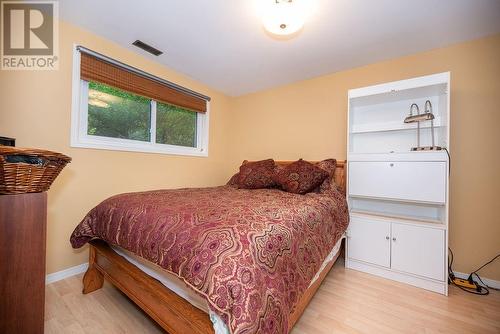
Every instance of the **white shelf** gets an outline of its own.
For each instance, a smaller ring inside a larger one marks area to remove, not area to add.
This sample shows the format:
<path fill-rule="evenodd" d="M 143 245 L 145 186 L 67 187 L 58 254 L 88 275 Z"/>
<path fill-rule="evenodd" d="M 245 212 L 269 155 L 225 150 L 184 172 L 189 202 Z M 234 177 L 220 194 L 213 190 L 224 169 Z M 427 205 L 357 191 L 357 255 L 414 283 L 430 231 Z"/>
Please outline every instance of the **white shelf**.
<path fill-rule="evenodd" d="M 443 150 L 439 151 L 423 151 L 407 152 L 367 153 L 348 153 L 348 161 L 412 161 L 442 161 L 446 162 L 448 159 L 446 151 Z"/>
<path fill-rule="evenodd" d="M 390 131 L 407 130 L 411 130 L 416 131 L 417 127 L 417 123 L 404 123 L 403 120 L 398 121 L 394 121 L 379 123 L 357 124 L 353 124 L 351 127 L 351 134 L 362 133 L 381 132 Z M 434 127 L 437 128 L 442 126 L 441 117 L 436 117 L 434 120 Z M 420 124 L 421 129 L 427 128 L 431 127 L 431 121 L 427 121 Z"/>
<path fill-rule="evenodd" d="M 428 218 L 429 217 L 421 217 L 415 216 L 413 217 L 388 213 L 374 212 L 370 211 L 358 210 L 351 210 L 350 213 L 354 216 L 373 217 L 373 216 L 383 220 L 394 221 L 400 223 L 406 223 L 414 225 L 422 225 L 436 228 L 446 230 L 446 225 L 442 221 Z"/>
<path fill-rule="evenodd" d="M 450 100 L 450 72 L 348 90 L 347 197 L 351 219 L 348 229 L 346 264 L 348 268 L 360 270 L 442 293 L 447 294 L 447 280 L 449 208 L 449 158 L 447 150 L 431 151 L 410 151 L 419 144 L 423 147 L 434 145 L 449 148 Z M 408 115 L 413 104 L 417 104 L 421 115 L 425 110 L 428 100 L 432 106 L 434 132 L 431 129 L 431 121 L 405 124 L 404 120 Z M 421 130 L 417 136 L 417 127 Z"/>

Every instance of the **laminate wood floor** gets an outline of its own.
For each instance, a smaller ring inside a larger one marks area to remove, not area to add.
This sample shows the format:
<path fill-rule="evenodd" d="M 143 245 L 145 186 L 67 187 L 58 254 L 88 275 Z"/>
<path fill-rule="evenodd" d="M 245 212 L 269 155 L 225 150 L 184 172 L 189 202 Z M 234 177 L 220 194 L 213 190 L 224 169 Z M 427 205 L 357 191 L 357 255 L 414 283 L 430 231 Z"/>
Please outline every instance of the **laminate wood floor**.
<path fill-rule="evenodd" d="M 430 292 L 356 271 L 344 269 L 342 261 L 338 261 L 329 274 L 291 334 L 384 333 L 456 333 L 476 333 L 481 334 L 500 333 L 500 292 L 493 290 L 489 296 L 476 296 L 463 292 L 457 288 L 451 286 L 449 298 Z M 81 283 L 82 275 L 78 275 L 46 286 L 46 300 L 45 333 L 163 333 L 162 329 L 121 292 L 108 283 L 102 289 L 87 295 L 81 295 Z"/>

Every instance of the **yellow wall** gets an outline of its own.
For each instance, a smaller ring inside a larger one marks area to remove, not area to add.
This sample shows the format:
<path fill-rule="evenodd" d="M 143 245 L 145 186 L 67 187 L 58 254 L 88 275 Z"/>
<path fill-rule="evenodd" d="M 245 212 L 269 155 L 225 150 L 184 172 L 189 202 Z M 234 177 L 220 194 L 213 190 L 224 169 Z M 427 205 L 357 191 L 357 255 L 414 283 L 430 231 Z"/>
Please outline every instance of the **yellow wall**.
<path fill-rule="evenodd" d="M 346 158 L 346 137 L 347 93 L 348 89 L 451 70 L 451 146 L 452 166 L 451 179 L 450 246 L 455 254 L 455 270 L 468 273 L 500 252 L 500 216 L 497 209 L 500 197 L 500 35 L 370 65 L 288 85 L 234 99 L 234 131 L 239 135 L 233 144 L 234 168 L 243 159 L 258 159 L 270 157 L 287 160 L 301 157 L 305 159 L 322 159 L 326 157 Z M 485 277 L 500 280 L 500 260 L 482 271 Z"/>
<path fill-rule="evenodd" d="M 74 161 L 66 167 L 49 191 L 47 257 L 47 272 L 52 273 L 85 262 L 88 255 L 87 249 L 73 251 L 69 243 L 69 236 L 76 225 L 91 208 L 111 195 L 122 192 L 163 188 L 218 185 L 226 181 L 230 172 L 226 156 L 229 126 L 229 99 L 221 94 L 100 37 L 61 21 L 60 30 L 60 69 L 56 71 L 0 71 L 0 134 L 17 138 L 17 146 L 43 148 L 62 152 L 72 157 Z M 72 50 L 74 42 L 176 83 L 200 92 L 211 97 L 209 152 L 209 158 L 164 155 L 74 148 L 70 147 L 70 131 L 72 72 Z"/>
<path fill-rule="evenodd" d="M 241 160 L 272 157 L 283 160 L 346 157 L 347 89 L 445 71 L 452 71 L 451 106 L 452 110 L 451 141 L 452 165 L 451 188 L 451 245 L 456 255 L 456 270 L 468 272 L 500 251 L 500 222 L 495 207 L 500 187 L 500 157 L 498 153 L 500 115 L 497 104 L 500 88 L 500 35 L 337 73 L 237 98 L 230 98 L 169 69 L 80 28 L 61 22 L 60 31 L 60 70 L 50 72 L 0 72 L 0 134 L 17 138 L 18 146 L 44 148 L 62 152 L 72 157 L 73 161 L 62 173 L 49 192 L 47 272 L 51 273 L 85 262 L 87 255 L 86 249 L 73 251 L 68 242 L 70 233 L 88 210 L 110 195 L 122 192 L 149 189 L 218 185 L 224 183 L 237 168 Z M 73 148 L 69 146 L 70 136 L 72 47 L 75 42 L 124 62 L 212 97 L 210 123 L 210 153 L 208 158 L 192 157 Z M 483 271 L 486 277 L 500 280 L 500 267 L 498 263 Z"/>

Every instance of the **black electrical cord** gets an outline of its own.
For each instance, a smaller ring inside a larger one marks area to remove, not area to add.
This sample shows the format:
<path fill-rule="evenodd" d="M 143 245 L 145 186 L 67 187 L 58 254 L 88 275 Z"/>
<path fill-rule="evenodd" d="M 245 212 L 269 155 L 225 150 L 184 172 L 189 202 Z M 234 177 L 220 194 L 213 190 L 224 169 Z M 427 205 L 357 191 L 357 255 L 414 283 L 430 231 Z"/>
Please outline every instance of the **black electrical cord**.
<path fill-rule="evenodd" d="M 481 282 L 482 286 L 488 288 L 486 289 L 500 291 L 500 289 L 493 287 L 489 286 L 485 283 L 483 281 L 480 276 L 476 273 L 471 273 L 471 275 L 469 276 L 475 275 L 477 279 Z"/>
<path fill-rule="evenodd" d="M 448 170 L 448 174 L 452 173 L 451 172 L 451 157 L 450 153 L 447 148 L 444 148 L 444 149 L 446 152 L 448 156 L 448 163 L 449 161 L 448 168 L 449 166 Z"/>
<path fill-rule="evenodd" d="M 486 266 L 487 265 L 491 263 L 497 259 L 499 256 L 500 258 L 500 254 L 497 254 L 496 256 L 486 263 L 481 266 L 477 269 L 472 272 L 472 273 L 476 273 Z"/>
<path fill-rule="evenodd" d="M 464 291 L 472 294 L 481 295 L 488 295 L 489 291 L 488 287 L 477 284 L 479 290 L 476 290 L 468 289 L 456 284 L 454 281 L 455 276 L 452 267 L 454 256 L 452 251 L 451 248 L 448 248 L 450 254 L 448 266 L 448 276 L 449 276 L 448 280 L 449 284 L 452 284 Z M 472 274 L 468 277 L 471 278 Z M 484 267 L 483 265 L 481 268 Z"/>
<path fill-rule="evenodd" d="M 470 276 L 475 275 L 484 287 L 495 290 L 500 291 L 500 289 L 489 286 L 483 282 L 481 278 L 478 273 L 481 269 L 493 262 L 498 258 L 500 257 L 500 254 L 497 254 L 497 255 L 474 271 L 470 274 Z"/>

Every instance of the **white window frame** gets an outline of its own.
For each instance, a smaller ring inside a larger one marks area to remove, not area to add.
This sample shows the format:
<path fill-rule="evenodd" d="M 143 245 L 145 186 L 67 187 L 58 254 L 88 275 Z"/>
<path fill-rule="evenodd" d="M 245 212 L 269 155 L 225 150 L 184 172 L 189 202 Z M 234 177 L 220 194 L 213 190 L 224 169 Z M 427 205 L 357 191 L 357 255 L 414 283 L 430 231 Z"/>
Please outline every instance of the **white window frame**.
<path fill-rule="evenodd" d="M 210 102 L 207 100 L 207 111 L 204 113 L 197 113 L 196 143 L 196 147 L 190 147 L 156 143 L 156 101 L 151 99 L 151 133 L 149 142 L 127 139 L 98 136 L 88 134 L 88 82 L 80 79 L 80 52 L 75 44 L 73 58 L 72 106 L 71 129 L 71 147 L 82 148 L 88 148 L 110 150 L 153 153 L 190 156 L 208 157 L 209 120 L 210 108 Z"/>

